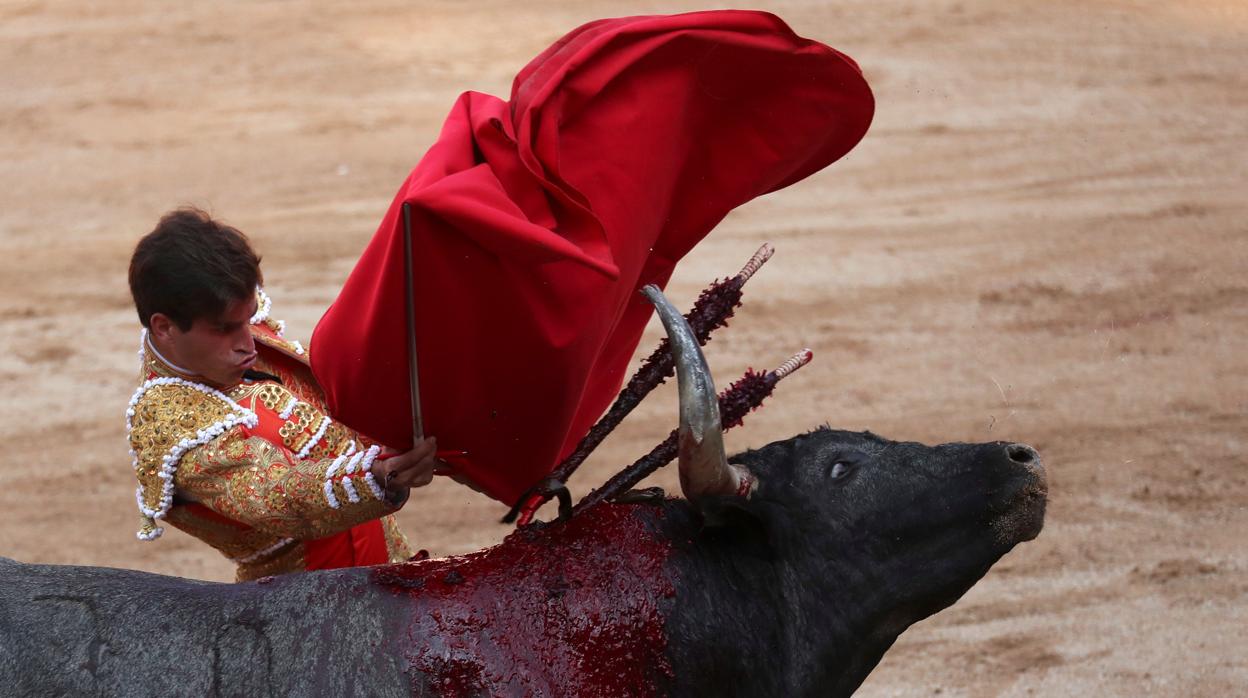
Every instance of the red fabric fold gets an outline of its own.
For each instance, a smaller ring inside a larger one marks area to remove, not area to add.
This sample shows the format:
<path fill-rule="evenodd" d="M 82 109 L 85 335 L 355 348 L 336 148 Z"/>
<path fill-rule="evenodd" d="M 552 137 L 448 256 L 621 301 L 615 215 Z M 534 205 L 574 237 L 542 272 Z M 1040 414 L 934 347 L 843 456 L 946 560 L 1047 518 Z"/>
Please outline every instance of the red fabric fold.
<path fill-rule="evenodd" d="M 318 539 L 304 541 L 305 551 L 305 570 L 331 569 L 382 564 L 389 562 L 384 531 L 381 520 L 373 520 L 334 535 Z"/>
<path fill-rule="evenodd" d="M 338 297 L 319 323 L 312 339 L 312 366 L 336 418 L 377 440 L 400 449 L 411 444 L 405 341 L 401 204 L 412 202 L 420 380 L 427 433 L 437 435 L 440 448 L 469 451 L 461 469 L 490 495 L 509 504 L 556 465 L 614 398 L 651 310 L 636 291 L 645 283 L 665 284 L 677 262 L 733 208 L 761 194 L 795 183 L 844 155 L 864 136 L 874 111 L 871 92 L 853 60 L 826 46 L 797 36 L 777 17 L 763 12 L 716 11 L 604 20 L 580 26 L 519 72 L 509 102 L 472 91 L 460 96 L 435 143 L 408 177 Z"/>

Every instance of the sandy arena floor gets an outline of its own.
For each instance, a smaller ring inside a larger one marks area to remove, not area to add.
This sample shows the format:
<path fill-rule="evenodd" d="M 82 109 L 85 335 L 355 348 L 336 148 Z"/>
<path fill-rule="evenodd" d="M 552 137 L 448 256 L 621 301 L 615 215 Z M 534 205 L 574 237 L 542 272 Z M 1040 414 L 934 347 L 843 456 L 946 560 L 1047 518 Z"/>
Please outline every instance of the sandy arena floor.
<path fill-rule="evenodd" d="M 925 441 L 1009 439 L 1035 444 L 1048 464 L 1052 487 L 1048 523 L 1040 538 L 1009 555 L 957 605 L 907 632 L 862 688 L 862 695 L 1219 696 L 1248 693 L 1248 462 L 1248 6 L 1235 0 L 1035 3 L 795 0 L 758 3 L 784 17 L 797 31 L 846 51 L 863 65 L 878 98 L 876 125 L 855 152 L 822 174 L 736 211 L 682 266 L 669 292 L 683 306 L 709 278 L 735 270 L 762 240 L 780 251 L 752 285 L 738 320 L 707 352 L 722 381 L 810 345 L 817 359 L 728 441 L 736 449 L 762 444 L 823 423 Z M 0 555 L 28 561 L 120 566 L 214 580 L 231 579 L 229 563 L 176 530 L 154 544 L 140 544 L 121 414 L 136 380 L 137 327 L 124 279 L 131 246 L 165 210 L 186 202 L 201 205 L 250 233 L 262 252 L 276 314 L 304 339 L 348 272 L 401 180 L 429 145 L 455 96 L 466 88 L 506 95 L 514 71 L 563 32 L 591 18 L 709 7 L 698 2 L 363 2 L 99 3 L 2 0 L 0 15 Z M 401 517 L 415 544 L 439 554 L 466 552 L 501 539 L 500 506 L 446 481 L 417 492 Z M 572 483 L 582 493 L 660 439 L 676 418 L 668 391 L 652 398 Z M 675 489 L 674 472 L 661 472 L 656 483 Z"/>

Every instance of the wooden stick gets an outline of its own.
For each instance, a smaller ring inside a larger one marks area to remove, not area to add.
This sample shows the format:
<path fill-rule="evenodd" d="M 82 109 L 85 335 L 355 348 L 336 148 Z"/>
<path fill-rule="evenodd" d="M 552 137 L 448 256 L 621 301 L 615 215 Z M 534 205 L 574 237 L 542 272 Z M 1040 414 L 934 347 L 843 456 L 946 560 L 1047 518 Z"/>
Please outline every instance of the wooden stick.
<path fill-rule="evenodd" d="M 414 279 L 411 221 L 411 202 L 403 202 L 402 207 L 405 279 L 406 305 L 407 353 L 408 360 L 410 399 L 412 418 L 412 444 L 413 448 L 424 439 L 423 418 L 420 399 L 417 356 L 415 317 Z"/>

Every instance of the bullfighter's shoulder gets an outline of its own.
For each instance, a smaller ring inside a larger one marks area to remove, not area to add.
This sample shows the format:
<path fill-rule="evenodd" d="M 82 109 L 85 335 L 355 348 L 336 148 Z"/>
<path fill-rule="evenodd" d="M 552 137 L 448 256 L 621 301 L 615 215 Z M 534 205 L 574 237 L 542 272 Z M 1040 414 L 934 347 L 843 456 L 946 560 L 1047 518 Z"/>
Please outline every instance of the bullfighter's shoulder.
<path fill-rule="evenodd" d="M 172 504 L 174 475 L 182 456 L 240 424 L 255 426 L 256 415 L 219 391 L 204 385 L 176 377 L 159 376 L 147 379 L 136 391 L 126 412 L 127 429 L 132 462 L 139 485 L 136 496 L 143 519 L 140 537 L 148 540 L 160 534 L 153 520 L 163 518 Z"/>

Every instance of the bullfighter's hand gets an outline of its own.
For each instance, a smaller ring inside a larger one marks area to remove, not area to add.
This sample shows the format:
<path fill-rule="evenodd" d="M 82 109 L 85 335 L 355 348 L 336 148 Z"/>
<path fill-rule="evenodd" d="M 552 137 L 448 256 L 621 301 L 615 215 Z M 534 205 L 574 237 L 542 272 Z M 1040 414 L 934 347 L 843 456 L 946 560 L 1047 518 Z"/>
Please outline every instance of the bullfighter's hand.
<path fill-rule="evenodd" d="M 383 451 L 383 458 L 379 458 L 372 463 L 371 471 L 375 480 L 383 485 L 388 492 L 397 494 L 411 488 L 425 486 L 432 481 L 435 469 L 446 467 L 445 463 L 436 458 L 436 438 L 430 437 L 418 443 L 409 451 L 400 453 L 389 449 Z"/>

